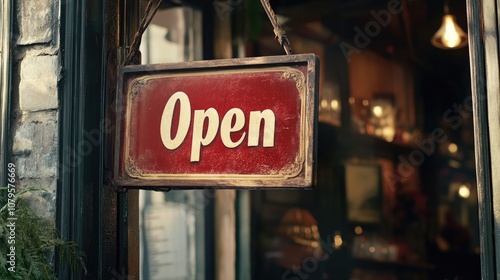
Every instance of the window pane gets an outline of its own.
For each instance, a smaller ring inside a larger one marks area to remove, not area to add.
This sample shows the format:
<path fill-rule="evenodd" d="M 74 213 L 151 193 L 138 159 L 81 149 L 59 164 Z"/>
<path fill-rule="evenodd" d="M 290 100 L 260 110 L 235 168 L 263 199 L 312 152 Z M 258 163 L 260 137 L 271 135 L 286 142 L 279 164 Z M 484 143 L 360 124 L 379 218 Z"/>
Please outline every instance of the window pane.
<path fill-rule="evenodd" d="M 140 220 L 141 238 L 140 242 L 141 278 L 146 280 L 161 279 L 204 279 L 204 259 L 205 255 L 204 246 L 204 222 L 205 208 L 210 198 L 204 190 L 188 190 L 186 191 L 173 191 L 168 193 L 148 191 L 140 191 Z M 179 62 L 197 59 L 201 59 L 201 12 L 189 7 L 178 7 L 158 11 L 144 35 L 141 45 L 142 61 L 145 64 Z"/>
<path fill-rule="evenodd" d="M 254 254 L 252 260 L 252 279 L 480 279 L 478 216 L 474 155 L 468 47 L 449 49 L 430 41 L 443 22 L 443 3 L 439 1 L 364 1 L 360 2 L 336 1 L 274 1 L 273 6 L 289 37 L 294 53 L 314 53 L 321 57 L 318 150 L 318 184 L 313 191 L 252 191 L 252 246 Z M 282 55 L 284 51 L 275 40 L 274 33 L 263 15 L 259 36 L 247 48 L 249 56 Z M 467 26 L 464 2 L 453 2 L 447 7 L 463 30 Z M 455 26 L 459 42 L 467 42 Z"/>

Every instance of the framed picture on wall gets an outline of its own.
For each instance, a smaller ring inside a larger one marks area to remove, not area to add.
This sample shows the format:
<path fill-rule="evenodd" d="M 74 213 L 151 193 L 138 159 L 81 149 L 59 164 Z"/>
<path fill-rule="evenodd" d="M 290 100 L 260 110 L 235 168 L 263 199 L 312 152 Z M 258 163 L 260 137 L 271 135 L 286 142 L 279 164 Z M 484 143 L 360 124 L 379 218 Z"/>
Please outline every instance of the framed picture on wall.
<path fill-rule="evenodd" d="M 381 182 L 381 169 L 379 165 L 373 164 L 345 164 L 345 187 L 346 201 L 347 221 L 354 223 L 378 223 L 381 221 L 382 205 Z"/>

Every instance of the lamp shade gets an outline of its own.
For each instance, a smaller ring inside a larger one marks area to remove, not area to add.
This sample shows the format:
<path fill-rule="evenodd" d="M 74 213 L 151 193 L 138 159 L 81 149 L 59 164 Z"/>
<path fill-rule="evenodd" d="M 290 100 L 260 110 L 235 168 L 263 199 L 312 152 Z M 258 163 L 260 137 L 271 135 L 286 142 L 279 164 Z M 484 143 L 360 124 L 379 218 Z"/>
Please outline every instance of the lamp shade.
<path fill-rule="evenodd" d="M 283 216 L 279 226 L 279 232 L 285 237 L 293 241 L 297 244 L 301 245 L 308 246 L 315 248 L 319 246 L 319 242 L 318 241 L 320 237 L 317 225 L 317 222 L 313 216 L 308 210 L 300 208 L 291 208 Z"/>
<path fill-rule="evenodd" d="M 467 35 L 460 27 L 457 23 L 455 17 L 450 14 L 445 14 L 442 20 L 442 24 L 438 31 L 435 33 L 431 40 L 432 45 L 438 48 L 445 49 L 456 49 L 461 48 L 467 45 Z"/>

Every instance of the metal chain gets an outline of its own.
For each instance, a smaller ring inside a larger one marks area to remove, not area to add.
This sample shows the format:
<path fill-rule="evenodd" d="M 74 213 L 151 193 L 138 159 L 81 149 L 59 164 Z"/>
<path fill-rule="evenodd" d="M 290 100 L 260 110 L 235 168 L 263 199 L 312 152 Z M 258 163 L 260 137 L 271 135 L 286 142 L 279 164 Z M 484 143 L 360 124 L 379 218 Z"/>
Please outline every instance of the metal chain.
<path fill-rule="evenodd" d="M 150 23 L 154 17 L 161 4 L 163 0 L 158 0 L 158 2 L 151 12 L 154 0 L 149 0 L 145 10 L 145 15 L 142 19 L 138 29 L 134 36 L 132 43 L 130 47 L 130 50 L 124 62 L 124 65 L 128 65 L 132 63 L 138 52 L 143 34 Z"/>
<path fill-rule="evenodd" d="M 293 54 L 292 53 L 290 43 L 287 37 L 285 32 L 281 27 L 278 21 L 277 17 L 272 8 L 269 2 L 269 0 L 261 0 L 261 3 L 269 18 L 271 23 L 273 26 L 276 40 L 277 40 L 284 49 L 287 55 Z"/>

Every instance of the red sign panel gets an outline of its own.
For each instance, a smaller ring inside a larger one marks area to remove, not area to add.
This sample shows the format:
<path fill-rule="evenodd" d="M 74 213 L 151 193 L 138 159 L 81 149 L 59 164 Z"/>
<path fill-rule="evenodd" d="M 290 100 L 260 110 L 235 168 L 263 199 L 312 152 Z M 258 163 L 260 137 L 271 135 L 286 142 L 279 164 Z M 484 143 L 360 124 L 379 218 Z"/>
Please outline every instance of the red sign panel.
<path fill-rule="evenodd" d="M 122 68 L 119 81 L 119 95 L 117 123 L 119 132 L 116 143 L 115 162 L 115 183 L 122 186 L 139 188 L 158 187 L 312 187 L 314 179 L 315 136 L 318 62 L 316 56 L 308 54 L 288 56 L 192 62 L 178 64 L 127 66 Z"/>

